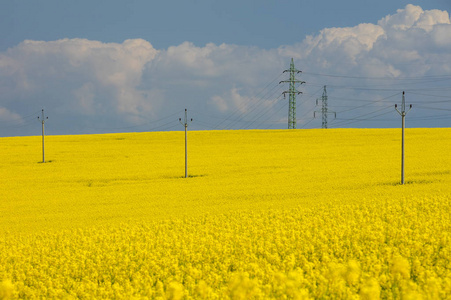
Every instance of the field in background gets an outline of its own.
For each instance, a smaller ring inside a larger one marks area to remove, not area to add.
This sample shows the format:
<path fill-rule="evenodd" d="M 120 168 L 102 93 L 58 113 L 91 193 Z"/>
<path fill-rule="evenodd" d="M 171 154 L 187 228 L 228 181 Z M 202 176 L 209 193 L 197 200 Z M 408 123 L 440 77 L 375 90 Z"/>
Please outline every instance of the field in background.
<path fill-rule="evenodd" d="M 223 298 L 246 299 L 252 297 L 279 298 L 283 295 L 294 298 L 347 297 L 358 295 L 372 299 L 401 296 L 451 297 L 451 216 L 450 206 L 451 188 L 451 129 L 406 129 L 406 186 L 399 185 L 401 133 L 399 129 L 329 129 L 325 130 L 232 131 L 188 132 L 190 178 L 184 178 L 184 132 L 166 132 L 46 137 L 46 164 L 41 163 L 41 137 L 0 138 L 0 283 L 0 295 L 11 293 L 15 297 L 102 297 Z"/>

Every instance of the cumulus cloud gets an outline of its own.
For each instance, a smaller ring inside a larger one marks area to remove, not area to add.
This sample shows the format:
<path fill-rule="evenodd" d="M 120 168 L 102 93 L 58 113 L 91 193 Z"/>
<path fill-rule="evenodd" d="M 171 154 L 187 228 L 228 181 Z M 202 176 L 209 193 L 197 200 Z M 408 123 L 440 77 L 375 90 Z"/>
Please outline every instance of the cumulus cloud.
<path fill-rule="evenodd" d="M 213 96 L 210 103 L 214 104 L 219 110 L 223 112 L 232 110 L 236 110 L 242 113 L 245 113 L 249 111 L 249 106 L 255 103 L 256 99 L 255 99 L 241 95 L 239 90 L 235 87 L 225 92 L 222 96 L 216 95 Z"/>
<path fill-rule="evenodd" d="M 292 52 L 306 53 L 299 57 L 307 63 L 313 60 L 317 67 L 343 73 L 343 63 L 357 68 L 349 68 L 358 75 L 398 77 L 396 76 L 407 76 L 410 70 L 401 70 L 396 68 L 395 64 L 423 63 L 423 67 L 417 69 L 419 73 L 424 73 L 430 70 L 424 66 L 432 61 L 434 52 L 442 52 L 444 46 L 448 45 L 451 41 L 448 37 L 451 32 L 450 20 L 447 12 L 438 10 L 424 11 L 419 6 L 407 5 L 405 9 L 398 10 L 396 14 L 384 17 L 376 24 L 362 24 L 348 28 L 327 28 L 323 30 L 316 36 L 309 36 L 301 44 L 296 46 Z M 371 68 L 364 67 L 371 64 Z M 445 57 L 449 62 L 449 56 Z"/>
<path fill-rule="evenodd" d="M 377 24 L 382 27 L 386 30 L 394 29 L 395 30 L 408 30 L 414 28 L 420 28 L 426 31 L 432 31 L 434 25 L 445 24 L 450 24 L 449 14 L 445 11 L 436 10 L 432 10 L 424 11 L 421 7 L 410 4 L 403 9 L 399 9 L 396 14 L 387 16 L 381 19 Z"/>
<path fill-rule="evenodd" d="M 420 6 L 408 5 L 394 14 L 383 17 L 375 24 L 366 23 L 344 28 L 325 28 L 315 35 L 300 38 L 298 43 L 270 49 L 226 44 L 210 44 L 200 47 L 188 42 L 157 51 L 148 41 L 140 39 L 127 40 L 120 44 L 80 39 L 65 39 L 54 41 L 25 41 L 0 54 L 0 92 L 3 96 L 0 118 L 18 118 L 27 112 L 24 108 L 29 107 L 34 111 L 45 105 L 64 117 L 87 119 L 91 125 L 104 119 L 103 127 L 110 128 L 137 124 L 149 118 L 158 118 L 187 107 L 192 107 L 199 112 L 217 113 L 220 118 L 237 109 L 242 113 L 249 113 L 260 102 L 260 108 L 270 110 L 285 87 L 277 83 L 286 77 L 275 77 L 288 67 L 289 61 L 293 56 L 297 67 L 306 73 L 301 77 L 308 82 L 304 88 L 305 96 L 327 83 L 339 86 L 352 86 L 356 83 L 347 77 L 368 77 L 398 78 L 449 74 L 451 70 L 451 24 L 448 12 L 436 10 L 423 10 Z M 337 78 L 308 77 L 310 73 L 339 74 Z M 346 97 L 357 97 L 359 92 L 348 90 Z M 62 125 L 59 133 L 63 134 L 70 127 Z M 274 105 L 273 111 L 282 109 Z M 274 81 L 266 88 L 265 84 Z"/>
<path fill-rule="evenodd" d="M 48 106 L 56 107 L 65 112 L 69 111 L 92 115 L 106 113 L 119 113 L 124 112 L 138 114 L 142 111 L 148 112 L 151 108 L 146 98 L 146 92 L 137 89 L 141 82 L 143 69 L 158 53 L 149 42 L 139 39 L 125 41 L 121 44 L 92 41 L 81 39 L 64 39 L 50 42 L 27 40 L 1 54 L 0 59 L 0 77 L 7 80 L 0 87 L 3 92 L 18 101 L 35 102 L 30 104 L 40 106 L 44 103 Z"/>
<path fill-rule="evenodd" d="M 181 84 L 196 85 L 201 87 L 210 84 L 218 79 L 224 79 L 243 82 L 246 84 L 254 84 L 258 83 L 259 79 L 255 74 L 256 68 L 260 70 L 274 70 L 274 62 L 278 62 L 276 50 L 264 50 L 254 47 L 246 47 L 226 44 L 216 45 L 211 43 L 200 48 L 189 42 L 185 42 L 180 45 L 170 47 L 166 50 L 160 51 L 151 67 L 148 71 L 152 79 L 163 78 L 160 82 L 162 85 L 168 76 L 173 76 L 173 80 L 177 80 L 177 84 Z M 277 67 L 283 67 L 282 63 Z"/>
<path fill-rule="evenodd" d="M 22 118 L 19 114 L 15 113 L 14 113 L 3 107 L 0 107 L 0 122 L 5 123 L 13 122 L 13 123 L 21 125 L 24 122 Z"/>

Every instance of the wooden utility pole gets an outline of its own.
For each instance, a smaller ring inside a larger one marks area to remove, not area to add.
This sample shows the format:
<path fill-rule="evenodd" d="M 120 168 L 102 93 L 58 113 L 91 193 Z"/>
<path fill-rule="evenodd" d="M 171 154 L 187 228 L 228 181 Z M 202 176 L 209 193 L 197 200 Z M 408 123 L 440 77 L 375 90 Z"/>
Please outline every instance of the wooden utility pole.
<path fill-rule="evenodd" d="M 41 121 L 42 127 L 42 163 L 45 163 L 45 139 L 44 141 L 45 133 L 44 127 L 45 121 L 49 118 L 44 116 L 44 109 L 42 109 L 42 117 L 41 119 L 38 115 L 37 119 Z"/>
<path fill-rule="evenodd" d="M 187 109 L 185 109 L 185 114 L 184 121 L 183 123 L 181 118 L 179 118 L 179 122 L 183 125 L 184 125 L 185 131 L 185 178 L 189 177 L 188 176 L 188 159 L 187 142 L 187 130 L 188 126 Z M 194 121 L 193 120 L 191 117 L 190 122 Z"/>
<path fill-rule="evenodd" d="M 404 180 L 405 175 L 404 174 L 405 163 L 405 117 L 408 112 L 412 109 L 412 105 L 410 105 L 410 107 L 408 111 L 406 113 L 405 108 L 405 93 L 403 90 L 402 98 L 401 111 L 398 110 L 397 105 L 398 104 L 395 104 L 395 108 L 398 113 L 402 116 L 402 153 L 401 172 L 401 184 L 404 185 L 405 183 L 405 178 Z"/>

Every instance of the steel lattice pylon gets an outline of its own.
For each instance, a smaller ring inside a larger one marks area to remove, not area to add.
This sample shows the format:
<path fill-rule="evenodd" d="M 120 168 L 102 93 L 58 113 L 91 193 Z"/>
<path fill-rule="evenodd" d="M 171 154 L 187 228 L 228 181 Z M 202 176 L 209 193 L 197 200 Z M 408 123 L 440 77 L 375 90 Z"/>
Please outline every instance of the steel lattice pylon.
<path fill-rule="evenodd" d="M 288 129 L 296 129 L 296 96 L 297 94 L 301 94 L 301 92 L 297 91 L 296 88 L 296 83 L 302 84 L 306 82 L 303 81 L 297 80 L 296 79 L 295 75 L 302 72 L 296 69 L 295 68 L 293 58 L 291 60 L 290 69 L 282 71 L 284 72 L 282 73 L 289 72 L 290 74 L 289 80 L 287 80 L 279 82 L 279 84 L 282 83 L 289 83 L 289 90 L 283 92 L 284 98 L 287 93 L 289 94 L 289 102 L 288 123 Z"/>
<path fill-rule="evenodd" d="M 322 104 L 321 112 L 322 116 L 322 128 L 327 130 L 328 126 L 327 116 L 329 113 L 334 114 L 334 115 L 336 119 L 336 112 L 328 110 L 328 102 L 327 104 L 328 99 L 327 95 L 326 86 L 324 86 L 323 92 L 321 100 Z M 316 113 L 320 111 L 316 111 L 314 113 L 314 117 L 316 117 Z M 318 98 L 316 104 L 318 105 Z"/>

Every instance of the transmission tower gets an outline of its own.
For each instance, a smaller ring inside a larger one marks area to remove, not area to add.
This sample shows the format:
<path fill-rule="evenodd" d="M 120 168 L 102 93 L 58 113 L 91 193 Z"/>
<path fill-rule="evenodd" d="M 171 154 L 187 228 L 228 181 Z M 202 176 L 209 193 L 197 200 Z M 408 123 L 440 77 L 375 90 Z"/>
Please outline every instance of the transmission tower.
<path fill-rule="evenodd" d="M 296 95 L 303 93 L 296 90 L 296 83 L 302 84 L 306 82 L 295 79 L 295 75 L 302 72 L 296 69 L 295 68 L 293 58 L 291 60 L 290 69 L 282 71 L 284 72 L 282 73 L 289 72 L 290 76 L 289 80 L 280 81 L 279 83 L 289 83 L 289 90 L 282 93 L 285 97 L 288 92 L 289 96 L 289 102 L 288 123 L 288 129 L 296 129 Z"/>
<path fill-rule="evenodd" d="M 319 112 L 317 113 L 321 112 L 322 114 L 322 127 L 323 129 L 327 129 L 328 127 L 327 118 L 329 113 L 332 114 L 334 114 L 334 118 L 336 118 L 336 112 L 330 111 L 328 110 L 327 103 L 327 99 L 328 101 L 326 86 L 324 86 L 322 97 L 321 96 L 322 106 L 321 111 L 314 111 L 314 118 L 316 118 L 316 113 Z M 318 105 L 318 103 L 319 99 L 316 100 L 316 105 Z"/>

